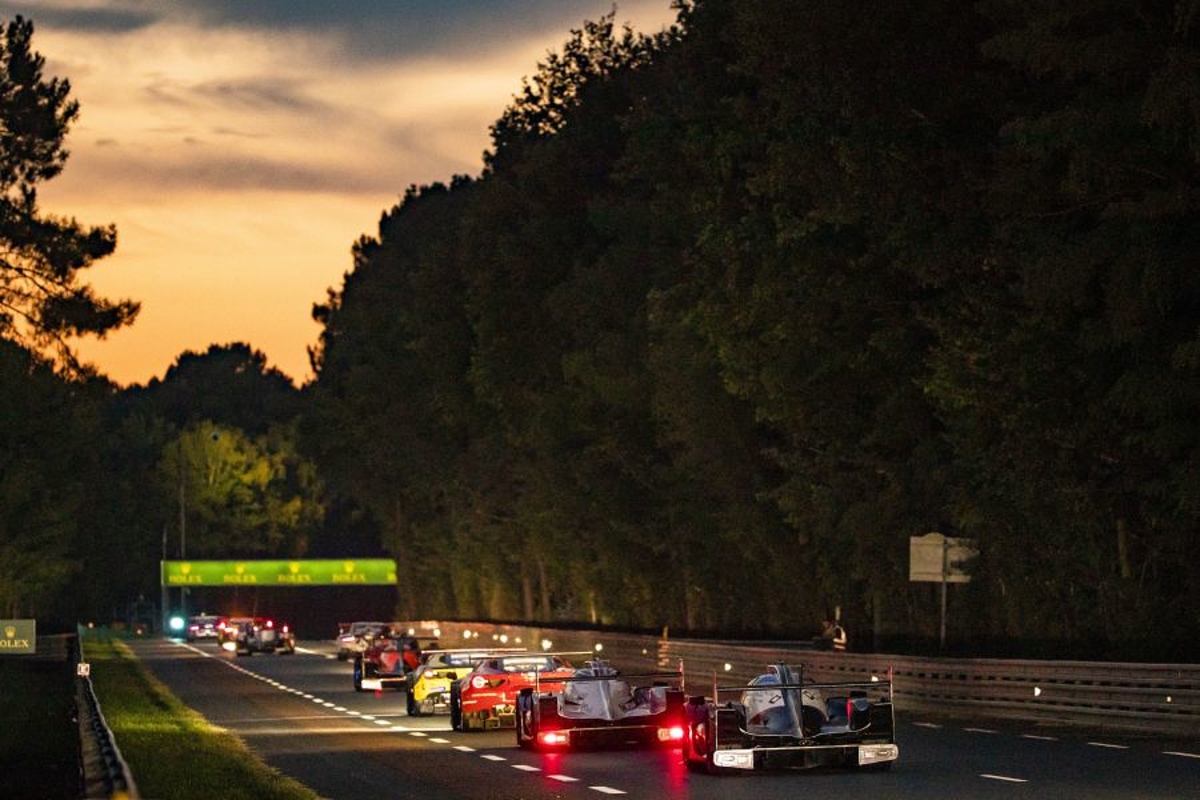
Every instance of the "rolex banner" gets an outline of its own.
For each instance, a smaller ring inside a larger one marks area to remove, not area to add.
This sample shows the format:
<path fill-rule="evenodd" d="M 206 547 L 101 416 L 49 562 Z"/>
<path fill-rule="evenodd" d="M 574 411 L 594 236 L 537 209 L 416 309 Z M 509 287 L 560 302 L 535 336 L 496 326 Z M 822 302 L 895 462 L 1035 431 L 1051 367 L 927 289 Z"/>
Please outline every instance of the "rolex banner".
<path fill-rule="evenodd" d="M 34 654 L 36 650 L 36 619 L 5 619 L 0 621 L 0 655 Z"/>
<path fill-rule="evenodd" d="M 161 581 L 163 586 L 197 587 L 204 586 L 247 586 L 294 587 L 340 585 L 395 585 L 397 569 L 394 559 L 330 559 L 326 560 L 292 560 L 162 561 Z"/>

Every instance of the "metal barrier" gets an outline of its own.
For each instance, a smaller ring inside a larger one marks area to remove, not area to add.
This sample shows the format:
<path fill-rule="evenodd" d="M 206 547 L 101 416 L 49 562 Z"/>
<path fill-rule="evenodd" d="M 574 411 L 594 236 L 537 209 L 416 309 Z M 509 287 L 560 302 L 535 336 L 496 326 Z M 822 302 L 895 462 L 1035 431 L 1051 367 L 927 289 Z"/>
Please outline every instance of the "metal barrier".
<path fill-rule="evenodd" d="M 1200 736 L 1200 665 L 986 659 L 936 659 L 897 655 L 848 653 L 813 650 L 810 643 L 747 643 L 693 640 L 581 630 L 486 623 L 438 622 L 425 621 L 408 623 L 427 632 L 438 629 L 443 646 L 463 646 L 464 642 L 517 644 L 540 650 L 547 641 L 553 650 L 596 650 L 626 671 L 682 668 L 690 694 L 707 694 L 715 683 L 746 682 L 771 662 L 803 663 L 806 675 L 818 681 L 863 681 L 892 672 L 896 707 L 901 710 L 943 712 L 1061 724 L 1089 725 L 1191 737 Z"/>
<path fill-rule="evenodd" d="M 81 748 L 81 766 L 84 782 L 85 796 L 89 798 L 109 798 L 113 800 L 136 800 L 139 796 L 131 773 L 119 750 L 113 733 L 106 723 L 93 687 L 89 671 L 77 669 L 82 662 L 80 641 L 82 636 L 75 635 L 73 659 L 77 667 L 76 698 Z"/>

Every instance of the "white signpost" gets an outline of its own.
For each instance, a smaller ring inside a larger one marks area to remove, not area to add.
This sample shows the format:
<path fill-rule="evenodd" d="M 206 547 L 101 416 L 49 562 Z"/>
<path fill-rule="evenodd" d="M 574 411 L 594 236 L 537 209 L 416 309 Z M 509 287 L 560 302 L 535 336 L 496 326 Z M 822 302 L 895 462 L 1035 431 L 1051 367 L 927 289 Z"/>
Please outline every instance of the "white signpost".
<path fill-rule="evenodd" d="M 972 561 L 979 555 L 972 539 L 947 537 L 934 531 L 921 536 L 910 537 L 910 582 L 941 582 L 940 648 L 944 650 L 946 630 L 947 583 L 968 583 L 971 578 L 968 570 Z"/>

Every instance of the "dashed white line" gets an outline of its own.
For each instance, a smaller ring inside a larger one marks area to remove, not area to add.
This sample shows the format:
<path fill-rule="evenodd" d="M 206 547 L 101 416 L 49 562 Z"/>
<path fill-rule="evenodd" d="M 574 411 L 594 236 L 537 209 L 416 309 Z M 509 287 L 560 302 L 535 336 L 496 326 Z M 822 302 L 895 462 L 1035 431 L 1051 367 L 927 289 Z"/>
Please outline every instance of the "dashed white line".
<path fill-rule="evenodd" d="M 987 734 L 995 734 L 999 732 L 992 729 L 981 728 L 975 727 L 967 727 L 962 730 L 967 732 Z"/>
<path fill-rule="evenodd" d="M 408 731 L 410 736 L 419 737 L 428 737 L 428 734 L 423 731 L 416 730 Z"/>
<path fill-rule="evenodd" d="M 482 759 L 492 761 L 499 762 L 503 762 L 508 760 L 504 757 L 492 754 L 485 754 L 481 756 Z"/>
<path fill-rule="evenodd" d="M 597 786 L 590 786 L 589 789 L 603 794 L 614 795 L 623 795 L 627 793 L 625 791 L 606 786 L 599 785 Z"/>
<path fill-rule="evenodd" d="M 1127 750 L 1128 746 L 1116 744 L 1091 741 L 1087 743 L 1090 746 L 1110 749 Z"/>
<path fill-rule="evenodd" d="M 430 738 L 429 741 L 433 743 L 442 744 L 450 744 L 449 740 L 442 738 Z"/>
<path fill-rule="evenodd" d="M 452 748 L 459 752 L 470 753 L 475 752 L 475 748 L 463 745 L 458 745 Z"/>
<path fill-rule="evenodd" d="M 1021 738 L 1043 741 L 1058 741 L 1057 737 L 1043 735 L 1023 734 Z"/>
<path fill-rule="evenodd" d="M 387 720 L 379 719 L 374 720 L 374 724 L 382 726 L 391 726 L 391 722 Z"/>
<path fill-rule="evenodd" d="M 1164 755 L 1166 755 L 1196 759 L 1200 759 L 1200 753 L 1195 753 L 1180 751 L 1164 751 Z"/>
<path fill-rule="evenodd" d="M 913 726 L 934 729 L 941 729 L 942 725 L 934 723 L 920 722 L 915 722 Z"/>
<path fill-rule="evenodd" d="M 1006 782 L 1017 783 L 1027 783 L 1028 780 L 1009 776 L 1005 776 L 993 774 L 985 774 L 980 775 L 982 778 Z"/>
<path fill-rule="evenodd" d="M 553 774 L 548 776 L 551 779 L 559 781 L 559 782 L 568 783 L 578 782 L 579 779 L 568 775 L 560 774 Z"/>
<path fill-rule="evenodd" d="M 523 764 L 512 764 L 512 768 L 522 771 L 529 772 L 540 772 L 542 768 L 534 766 Z"/>

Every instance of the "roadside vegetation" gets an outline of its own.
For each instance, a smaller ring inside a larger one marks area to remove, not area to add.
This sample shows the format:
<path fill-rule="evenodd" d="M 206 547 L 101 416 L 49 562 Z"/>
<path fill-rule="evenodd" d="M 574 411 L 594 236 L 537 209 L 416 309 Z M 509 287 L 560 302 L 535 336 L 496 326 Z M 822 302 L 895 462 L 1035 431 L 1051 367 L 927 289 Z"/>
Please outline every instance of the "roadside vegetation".
<path fill-rule="evenodd" d="M 306 787 L 265 764 L 237 737 L 206 722 L 201 716 L 186 706 L 140 665 L 133 653 L 117 638 L 87 638 L 83 643 L 84 659 L 91 664 L 91 678 L 105 718 L 142 797 L 199 798 L 246 798 L 276 800 L 315 800 L 318 796 Z"/>

